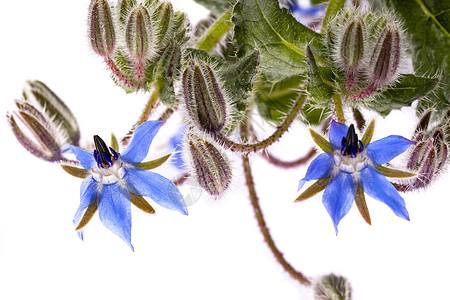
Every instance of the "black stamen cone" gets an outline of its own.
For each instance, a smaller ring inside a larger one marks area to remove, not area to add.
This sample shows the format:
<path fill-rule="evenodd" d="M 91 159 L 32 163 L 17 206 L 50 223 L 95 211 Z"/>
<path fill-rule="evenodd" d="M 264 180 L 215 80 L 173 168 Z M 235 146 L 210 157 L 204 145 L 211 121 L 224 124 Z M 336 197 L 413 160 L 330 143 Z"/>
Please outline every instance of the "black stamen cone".
<path fill-rule="evenodd" d="M 358 135 L 356 134 L 355 129 L 353 124 L 351 124 L 348 130 L 346 138 L 345 137 L 346 142 L 345 149 L 342 149 L 345 151 L 341 151 L 346 155 L 350 155 L 355 158 L 356 154 L 356 153 L 361 152 L 361 147 L 358 139 Z"/>
<path fill-rule="evenodd" d="M 94 142 L 98 155 L 100 155 L 102 165 L 107 166 L 108 166 L 111 164 L 107 161 L 111 161 L 112 154 L 110 152 L 104 141 L 97 135 L 94 135 Z"/>

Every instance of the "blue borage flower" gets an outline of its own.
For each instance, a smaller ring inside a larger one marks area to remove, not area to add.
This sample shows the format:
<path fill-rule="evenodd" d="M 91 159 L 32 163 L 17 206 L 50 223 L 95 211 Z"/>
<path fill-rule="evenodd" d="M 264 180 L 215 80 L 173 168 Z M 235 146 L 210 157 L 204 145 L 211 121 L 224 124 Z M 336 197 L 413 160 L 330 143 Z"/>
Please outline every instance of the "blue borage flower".
<path fill-rule="evenodd" d="M 147 121 L 136 128 L 128 146 L 121 154 L 110 147 L 108 148 L 103 140 L 98 136 L 94 136 L 95 150 L 91 153 L 75 146 L 69 145 L 64 152 L 72 152 L 82 167 L 90 173 L 89 177 L 85 178 L 81 185 L 80 192 L 80 204 L 73 221 L 75 225 L 79 224 L 84 214 L 93 204 L 97 204 L 100 219 L 103 225 L 121 238 L 133 249 L 131 242 L 131 202 L 133 197 L 147 196 L 162 207 L 178 211 L 187 216 L 188 212 L 183 197 L 172 181 L 156 173 L 140 168 L 140 164 L 147 155 L 151 143 L 163 122 L 159 121 Z M 82 239 L 82 231 L 79 235 Z"/>
<path fill-rule="evenodd" d="M 349 211 L 355 199 L 363 217 L 370 223 L 370 217 L 367 218 L 363 215 L 368 213 L 364 198 L 364 192 L 389 206 L 397 216 L 409 220 L 409 215 L 406 209 L 404 200 L 399 194 L 396 189 L 382 173 L 395 175 L 393 177 L 407 177 L 414 176 L 414 174 L 387 168 L 381 166 L 402 153 L 409 147 L 415 143 L 398 135 L 392 135 L 370 143 L 371 136 L 373 132 L 373 121 L 370 127 L 372 132 L 364 135 L 362 140 L 359 140 L 353 125 L 349 127 L 344 124 L 332 121 L 329 134 L 329 142 L 311 130 L 314 139 L 325 152 L 321 154 L 312 161 L 304 178 L 299 181 L 299 191 L 308 180 L 319 180 L 301 195 L 296 201 L 304 200 L 324 189 L 322 201 L 332 220 L 337 234 L 337 227 L 340 221 Z"/>

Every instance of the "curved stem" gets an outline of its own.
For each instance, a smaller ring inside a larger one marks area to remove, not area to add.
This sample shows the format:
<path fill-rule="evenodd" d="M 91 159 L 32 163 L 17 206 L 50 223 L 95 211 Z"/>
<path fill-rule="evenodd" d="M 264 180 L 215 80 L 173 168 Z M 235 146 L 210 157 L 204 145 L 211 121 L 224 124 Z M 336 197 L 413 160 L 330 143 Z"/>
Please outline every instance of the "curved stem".
<path fill-rule="evenodd" d="M 271 236 L 263 215 L 256 192 L 251 171 L 251 168 L 249 163 L 248 154 L 243 154 L 242 157 L 244 172 L 252 207 L 260 229 L 265 241 L 275 258 L 278 262 L 289 275 L 294 279 L 306 286 L 312 285 L 311 283 L 302 273 L 295 270 L 286 260 L 283 255 L 277 247 L 274 241 Z"/>
<path fill-rule="evenodd" d="M 299 96 L 290 110 L 286 116 L 285 120 L 278 126 L 276 131 L 270 136 L 264 140 L 256 143 L 250 144 L 243 144 L 237 143 L 228 139 L 223 135 L 216 137 L 217 141 L 232 151 L 248 152 L 255 152 L 266 148 L 271 145 L 275 142 L 279 140 L 283 134 L 287 131 L 303 107 L 306 101 L 307 97 L 306 93 L 301 92 Z"/>
<path fill-rule="evenodd" d="M 343 110 L 341 96 L 338 94 L 334 94 L 333 98 L 334 100 L 335 107 L 335 111 L 337 116 L 338 122 L 345 124 L 345 118 Z"/>
<path fill-rule="evenodd" d="M 122 144 L 127 145 L 132 134 L 137 127 L 146 121 L 147 121 L 151 114 L 153 110 L 157 105 L 157 104 L 159 97 L 160 85 L 155 82 L 153 91 L 152 92 L 149 99 L 146 104 L 138 120 L 129 131 L 123 139 L 122 137 Z"/>
<path fill-rule="evenodd" d="M 262 153 L 262 157 L 268 161 L 270 163 L 278 167 L 287 168 L 293 168 L 304 164 L 308 162 L 317 152 L 316 150 L 312 148 L 305 156 L 292 161 L 284 161 L 274 156 L 268 152 L 266 151 Z"/>

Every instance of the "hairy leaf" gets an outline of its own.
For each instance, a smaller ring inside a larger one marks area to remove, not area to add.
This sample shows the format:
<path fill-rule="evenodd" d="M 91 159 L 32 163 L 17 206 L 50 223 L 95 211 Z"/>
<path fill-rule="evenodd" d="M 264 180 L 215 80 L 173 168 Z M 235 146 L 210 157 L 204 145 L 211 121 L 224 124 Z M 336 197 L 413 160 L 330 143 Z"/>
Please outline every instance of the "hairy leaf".
<path fill-rule="evenodd" d="M 163 163 L 167 161 L 167 159 L 172 155 L 171 153 L 159 158 L 158 158 L 148 162 L 144 162 L 137 165 L 136 167 L 146 170 L 148 170 L 156 168 L 163 164 Z"/>
<path fill-rule="evenodd" d="M 82 168 L 79 168 L 67 165 L 61 165 L 62 169 L 68 173 L 69 174 L 75 177 L 84 179 L 85 178 L 89 176 L 90 174 L 88 171 Z"/>
<path fill-rule="evenodd" d="M 281 8 L 277 0 L 241 0 L 234 7 L 234 15 L 232 19 L 235 26 L 235 31 L 234 38 L 238 44 L 250 49 L 257 48 L 260 54 L 260 71 L 264 73 L 270 80 L 278 80 L 307 72 L 306 53 L 306 46 L 309 42 L 315 51 L 320 56 L 321 43 L 321 36 L 317 33 L 301 24 L 289 13 L 287 9 Z"/>
<path fill-rule="evenodd" d="M 327 185 L 330 178 L 331 177 L 329 177 L 325 178 L 319 179 L 314 183 L 300 195 L 299 195 L 295 201 L 296 202 L 300 202 L 305 200 L 315 195 L 325 189 L 326 185 Z"/>
<path fill-rule="evenodd" d="M 233 4 L 238 0 L 193 0 L 198 3 L 202 5 L 208 9 L 213 13 L 218 16 L 222 14 L 233 6 Z"/>
<path fill-rule="evenodd" d="M 334 93 L 333 85 L 332 82 L 334 81 L 333 74 L 330 69 L 320 68 L 317 64 L 314 55 L 309 46 L 307 48 L 308 74 L 308 82 L 307 86 L 308 96 L 310 101 L 311 106 L 324 107 L 328 106 Z"/>
<path fill-rule="evenodd" d="M 365 199 L 364 191 L 362 190 L 361 186 L 358 185 L 357 193 L 356 194 L 355 198 L 355 202 L 360 213 L 364 220 L 370 225 L 371 225 L 371 220 L 369 212 Z"/>
<path fill-rule="evenodd" d="M 309 129 L 311 135 L 314 141 L 317 145 L 319 147 L 325 152 L 333 152 L 333 149 L 329 141 L 322 136 L 318 133 L 311 129 Z"/>
<path fill-rule="evenodd" d="M 426 96 L 435 88 L 438 83 L 438 79 L 434 78 L 418 77 L 411 74 L 403 75 L 395 85 L 386 89 L 375 96 L 375 100 L 368 103 L 367 106 L 383 116 L 387 116 L 392 110 L 411 105 L 413 101 L 420 99 Z"/>

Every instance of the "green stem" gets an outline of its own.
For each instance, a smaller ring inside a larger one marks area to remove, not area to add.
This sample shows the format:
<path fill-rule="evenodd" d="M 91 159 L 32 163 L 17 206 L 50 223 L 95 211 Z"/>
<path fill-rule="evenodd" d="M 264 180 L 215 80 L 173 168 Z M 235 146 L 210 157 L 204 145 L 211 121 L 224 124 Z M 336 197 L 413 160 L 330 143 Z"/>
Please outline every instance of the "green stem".
<path fill-rule="evenodd" d="M 299 113 L 302 109 L 307 99 L 307 93 L 301 92 L 294 104 L 286 116 L 285 120 L 280 124 L 275 132 L 270 136 L 264 140 L 256 143 L 250 144 L 242 144 L 229 140 L 224 136 L 220 136 L 216 137 L 217 141 L 222 144 L 227 148 L 233 151 L 246 152 L 255 152 L 266 148 L 274 143 L 280 139 L 283 134 L 287 131 Z"/>
<path fill-rule="evenodd" d="M 334 100 L 335 107 L 335 111 L 337 116 L 338 122 L 345 124 L 345 118 L 343 110 L 342 102 L 341 97 L 339 94 L 334 94 L 333 98 Z"/>
<path fill-rule="evenodd" d="M 122 143 L 123 145 L 127 145 L 131 136 L 136 128 L 143 123 L 148 120 L 153 110 L 157 105 L 159 98 L 159 92 L 161 88 L 161 85 L 157 83 L 159 82 L 157 81 L 156 80 L 153 86 L 153 90 L 148 101 L 147 102 L 138 120 L 133 126 L 124 138 L 122 138 Z"/>
<path fill-rule="evenodd" d="M 233 24 L 231 21 L 231 15 L 231 9 L 227 11 L 218 19 L 215 22 L 203 35 L 198 42 L 196 46 L 199 49 L 209 52 L 220 40 L 228 31 L 228 30 L 232 28 Z"/>
<path fill-rule="evenodd" d="M 244 172 L 252 207 L 259 227 L 266 243 L 277 261 L 290 276 L 302 284 L 306 286 L 312 285 L 311 283 L 302 273 L 297 271 L 289 264 L 284 257 L 282 252 L 278 249 L 271 235 L 264 218 L 263 213 L 259 204 L 259 199 L 256 193 L 252 175 L 251 168 L 249 163 L 248 154 L 243 154 L 242 157 Z"/>

